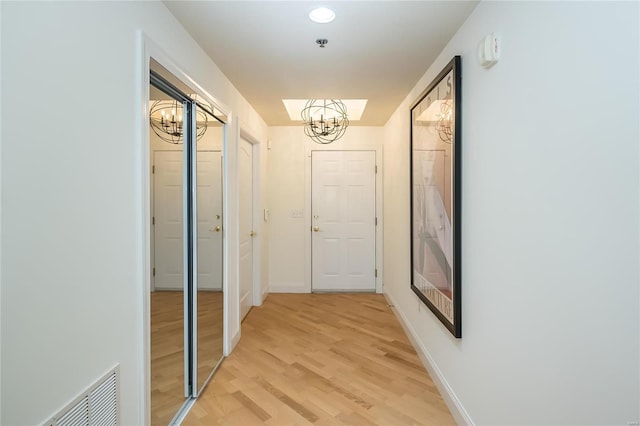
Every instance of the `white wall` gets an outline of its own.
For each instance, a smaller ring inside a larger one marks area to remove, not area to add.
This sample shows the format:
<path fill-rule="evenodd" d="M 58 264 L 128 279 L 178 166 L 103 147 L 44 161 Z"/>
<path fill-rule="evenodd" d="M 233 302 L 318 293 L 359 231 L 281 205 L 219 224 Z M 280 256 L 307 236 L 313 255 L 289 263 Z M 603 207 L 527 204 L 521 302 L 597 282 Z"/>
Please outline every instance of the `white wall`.
<path fill-rule="evenodd" d="M 141 183 L 142 178 L 140 106 L 138 29 L 163 48 L 182 69 L 211 94 L 232 109 L 232 120 L 241 119 L 255 134 L 266 139 L 266 125 L 160 2 L 2 2 L 2 210 L 2 298 L 1 302 L 2 362 L 2 424 L 37 424 L 44 421 L 117 362 L 121 365 L 122 424 L 129 425 L 144 424 L 141 362 L 143 358 L 142 317 L 143 237 Z M 230 284 L 237 289 L 237 252 L 231 251 Z M 230 325 L 232 334 L 240 332 L 236 308 L 235 319 Z M 231 153 L 236 148 L 236 135 L 232 130 L 229 142 Z M 237 211 L 231 209 L 230 216 L 237 217 Z"/>
<path fill-rule="evenodd" d="M 269 202 L 271 215 L 270 219 L 269 262 L 269 288 L 271 292 L 310 292 L 310 286 L 305 282 L 308 272 L 305 268 L 309 261 L 305 256 L 307 242 L 305 238 L 309 232 L 304 219 L 310 213 L 305 210 L 305 198 L 308 190 L 305 178 L 306 156 L 310 149 L 317 150 L 373 150 L 383 145 L 383 127 L 366 127 L 352 126 L 348 128 L 342 138 L 328 145 L 316 144 L 305 135 L 302 126 L 290 126 L 286 127 L 269 127 L 269 136 L 273 146 L 269 153 Z M 303 218 L 292 218 L 290 214 L 295 210 L 303 211 Z"/>
<path fill-rule="evenodd" d="M 626 424 L 639 420 L 639 208 L 639 3 L 481 2 L 385 126 L 385 289 L 469 417 L 475 424 Z M 409 217 L 409 106 L 442 68 L 455 54 L 462 54 L 462 176 L 462 339 L 455 340 L 410 290 Z M 502 60 L 488 71 L 476 63 L 476 47 L 482 36 L 494 31 L 502 35 Z"/>

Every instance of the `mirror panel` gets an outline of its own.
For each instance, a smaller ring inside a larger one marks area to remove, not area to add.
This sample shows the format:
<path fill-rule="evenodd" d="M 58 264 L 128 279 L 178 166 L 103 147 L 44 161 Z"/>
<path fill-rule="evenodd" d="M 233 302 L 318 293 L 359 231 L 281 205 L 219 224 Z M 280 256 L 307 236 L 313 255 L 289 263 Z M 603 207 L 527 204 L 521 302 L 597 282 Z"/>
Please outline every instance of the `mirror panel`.
<path fill-rule="evenodd" d="M 222 284 L 223 244 L 222 216 L 223 212 L 222 197 L 222 151 L 224 131 L 224 125 L 204 109 L 197 107 L 197 129 L 207 128 L 205 132 L 197 132 L 199 136 L 196 145 L 197 213 L 198 235 L 197 258 L 198 275 L 197 286 L 197 334 L 196 338 L 197 354 L 196 389 L 200 392 L 223 356 L 223 288 Z"/>
<path fill-rule="evenodd" d="M 150 310 L 150 321 L 151 339 L 150 343 L 151 373 L 151 425 L 168 425 L 185 401 L 185 344 L 184 325 L 185 317 L 184 308 L 185 298 L 184 237 L 184 146 L 182 135 L 174 136 L 175 143 L 169 143 L 159 137 L 156 131 L 150 126 L 150 155 L 153 172 L 151 176 L 152 210 L 151 250 L 153 271 L 151 279 Z M 184 114 L 182 103 L 174 100 L 159 90 L 152 87 L 150 91 L 150 108 L 159 101 L 166 105 L 162 110 L 166 116 L 173 115 L 176 120 Z"/>

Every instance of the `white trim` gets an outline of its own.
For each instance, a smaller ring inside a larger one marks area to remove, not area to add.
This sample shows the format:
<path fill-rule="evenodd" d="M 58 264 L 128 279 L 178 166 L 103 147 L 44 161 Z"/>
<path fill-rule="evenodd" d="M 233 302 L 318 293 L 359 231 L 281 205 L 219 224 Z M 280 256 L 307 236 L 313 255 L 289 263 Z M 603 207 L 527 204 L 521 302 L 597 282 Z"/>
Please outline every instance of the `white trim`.
<path fill-rule="evenodd" d="M 248 126 L 241 122 L 240 125 L 240 136 L 249 142 L 253 145 L 257 145 L 261 144 L 261 143 L 260 139 L 255 136 L 252 131 L 248 129 Z"/>
<path fill-rule="evenodd" d="M 239 341 L 241 336 L 240 332 L 241 326 L 240 328 L 239 326 L 238 331 L 234 336 L 231 336 L 230 340 L 231 348 L 233 348 L 237 345 Z"/>
<path fill-rule="evenodd" d="M 378 220 L 376 228 L 376 267 L 377 271 L 376 286 L 376 293 L 383 293 L 383 278 L 384 274 L 383 249 L 384 240 L 383 235 L 384 218 L 383 197 L 383 187 L 384 183 L 383 178 L 384 169 L 383 164 L 383 146 L 380 146 L 375 149 L 376 153 L 376 216 Z"/>
<path fill-rule="evenodd" d="M 228 165 L 226 160 L 229 141 L 229 126 L 233 126 L 233 118 L 230 108 L 211 95 L 190 77 L 182 69 L 161 47 L 142 31 L 137 31 L 137 52 L 138 58 L 136 92 L 136 119 L 138 123 L 138 136 L 134 142 L 137 146 L 135 160 L 138 170 L 136 185 L 138 189 L 136 200 L 137 225 L 140 232 L 137 236 L 137 282 L 141 282 L 137 303 L 142 309 L 136 327 L 139 338 L 138 357 L 138 380 L 139 400 L 143 402 L 137 424 L 150 424 L 150 335 L 151 241 L 151 181 L 150 158 L 151 148 L 149 134 L 148 112 L 149 108 L 150 62 L 151 57 L 178 78 L 197 94 L 201 96 L 227 117 L 222 147 L 223 165 L 223 229 L 228 229 Z M 229 263 L 227 234 L 223 232 L 223 310 L 223 336 L 224 356 L 228 355 L 232 347 L 229 330 L 229 290 L 228 275 Z"/>
<path fill-rule="evenodd" d="M 223 294 L 223 354 L 225 357 L 229 355 L 232 349 L 230 334 L 230 312 L 229 308 L 230 304 L 229 283 L 230 261 L 229 236 L 229 220 L 228 220 L 230 204 L 229 199 L 229 184 L 230 186 L 228 151 L 230 130 L 234 124 L 235 118 L 229 110 L 227 116 L 227 124 L 223 127 L 222 162 L 222 201 L 223 205 L 222 214 L 223 262 L 223 280 L 222 284 Z"/>
<path fill-rule="evenodd" d="M 149 80 L 151 51 L 156 47 L 143 32 L 139 31 L 137 35 L 137 44 L 139 61 L 136 92 L 137 96 L 136 103 L 140 108 L 135 107 L 139 133 L 134 143 L 138 144 L 136 152 L 136 163 L 141 169 L 138 175 L 136 203 L 136 208 L 138 212 L 137 225 L 141 232 L 137 236 L 137 252 L 139 257 L 137 261 L 136 281 L 141 282 L 136 305 L 142 307 L 141 315 L 138 315 L 137 333 L 139 337 L 138 344 L 142 347 L 138 347 L 138 396 L 142 406 L 139 412 L 138 424 L 150 424 L 150 327 L 151 253 L 150 232 L 151 228 L 149 218 L 151 214 L 150 179 L 150 143 L 148 125 Z"/>
<path fill-rule="evenodd" d="M 225 346 L 225 357 L 230 354 L 240 339 L 241 331 L 239 287 L 239 221 L 235 220 L 233 230 L 231 227 L 230 212 L 233 212 L 235 219 L 238 219 L 239 205 L 239 198 L 237 195 L 239 188 L 239 173 L 238 162 L 240 131 L 239 119 L 228 123 L 226 135 L 233 135 L 232 151 L 230 148 L 228 155 L 224 155 L 224 164 L 225 172 L 223 178 L 227 182 L 224 188 L 225 194 L 224 203 L 233 198 L 234 202 L 232 207 L 230 200 L 225 206 L 225 210 L 223 218 L 223 227 L 226 231 L 227 240 L 227 245 L 225 248 L 225 254 L 231 254 L 231 242 L 233 242 L 234 248 L 233 252 L 234 280 L 232 284 L 228 276 L 229 290 L 233 284 L 233 298 L 235 323 L 238 327 L 232 333 L 230 321 L 225 330 L 229 337 L 224 341 L 229 343 Z M 227 303 L 224 308 L 230 320 L 231 311 L 229 308 L 232 302 L 231 294 L 228 295 Z M 231 265 L 231 259 L 227 258 L 225 265 Z M 225 136 L 225 142 L 229 143 L 229 138 Z M 229 266 L 228 273 L 232 272 Z M 233 189 L 233 197 L 230 196 Z"/>
<path fill-rule="evenodd" d="M 243 303 L 248 296 L 248 294 L 245 294 L 244 296 L 240 298 L 240 305 L 241 307 Z"/>
<path fill-rule="evenodd" d="M 312 151 L 375 151 L 375 164 L 377 168 L 377 172 L 375 178 L 376 216 L 379 220 L 376 229 L 375 242 L 376 250 L 375 258 L 377 273 L 375 280 L 375 289 L 376 293 L 383 293 L 383 225 L 384 221 L 383 216 L 383 146 L 367 147 L 360 147 L 352 149 L 334 149 L 331 147 L 325 147 L 322 150 L 320 146 L 312 146 L 305 149 L 305 218 L 305 230 L 310 230 L 312 225 L 311 218 L 311 194 L 312 190 L 311 163 L 311 157 Z M 295 293 L 311 293 L 312 289 L 312 267 L 311 232 L 305 232 L 305 284 L 302 290 L 298 289 Z M 286 286 L 274 286 L 269 290 L 274 293 L 285 292 Z"/>
<path fill-rule="evenodd" d="M 428 372 L 439 391 L 455 420 L 458 425 L 466 425 L 473 426 L 474 424 L 470 416 L 449 384 L 441 371 L 411 325 L 406 316 L 398 308 L 393 298 L 390 294 L 385 292 L 384 295 L 388 302 L 392 310 L 409 338 L 425 368 Z"/>

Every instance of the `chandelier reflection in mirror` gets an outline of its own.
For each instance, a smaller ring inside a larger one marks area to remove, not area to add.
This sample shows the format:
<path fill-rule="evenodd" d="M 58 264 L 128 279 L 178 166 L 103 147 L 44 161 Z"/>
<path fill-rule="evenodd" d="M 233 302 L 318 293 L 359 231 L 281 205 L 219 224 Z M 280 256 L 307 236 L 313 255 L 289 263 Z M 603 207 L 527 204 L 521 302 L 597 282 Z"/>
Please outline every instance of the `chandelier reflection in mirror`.
<path fill-rule="evenodd" d="M 164 141 L 174 144 L 181 144 L 184 142 L 183 137 L 183 107 L 182 103 L 175 100 L 159 100 L 151 102 L 150 111 L 150 121 L 151 127 L 156 135 Z M 200 108 L 196 108 L 196 140 L 201 139 L 207 129 L 207 114 Z"/>
<path fill-rule="evenodd" d="M 442 141 L 446 143 L 451 144 L 452 138 L 452 129 L 451 125 L 452 121 L 452 107 L 450 99 L 446 99 L 440 103 L 440 112 L 438 116 L 438 120 L 435 127 L 439 137 Z"/>
<path fill-rule="evenodd" d="M 452 105 L 451 92 L 447 93 L 444 99 L 439 98 L 439 89 L 435 98 L 423 112 L 418 115 L 416 121 L 422 123 L 430 128 L 434 134 L 438 136 L 440 140 L 447 144 L 451 144 L 453 135 L 452 126 L 453 110 Z M 429 103 L 429 97 L 425 100 Z"/>
<path fill-rule="evenodd" d="M 321 144 L 328 144 L 334 142 L 344 135 L 345 131 L 349 124 L 346 105 L 339 100 L 329 99 L 310 99 L 302 110 L 301 115 L 304 122 L 304 128 L 305 134 L 315 142 Z"/>

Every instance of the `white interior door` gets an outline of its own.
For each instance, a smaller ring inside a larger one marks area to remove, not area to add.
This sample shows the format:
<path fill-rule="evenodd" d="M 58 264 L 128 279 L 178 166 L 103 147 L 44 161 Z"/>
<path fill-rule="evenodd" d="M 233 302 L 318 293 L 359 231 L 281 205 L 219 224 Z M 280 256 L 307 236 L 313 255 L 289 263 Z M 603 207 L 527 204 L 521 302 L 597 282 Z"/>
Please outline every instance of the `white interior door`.
<path fill-rule="evenodd" d="M 312 151 L 312 230 L 312 291 L 375 291 L 375 151 Z"/>
<path fill-rule="evenodd" d="M 155 151 L 154 156 L 154 220 L 154 265 L 155 273 L 154 290 L 177 290 L 182 291 L 183 287 L 183 161 L 183 151 Z"/>
<path fill-rule="evenodd" d="M 154 151 L 154 246 L 155 290 L 183 290 L 183 168 L 184 155 L 182 151 Z M 221 152 L 204 152 L 200 151 L 198 155 L 197 171 L 198 211 L 198 288 L 203 289 L 222 290 L 222 232 L 215 231 L 222 223 Z"/>
<path fill-rule="evenodd" d="M 239 241 L 239 252 L 240 258 L 239 262 L 240 300 L 240 318 L 243 319 L 249 311 L 253 304 L 253 239 L 254 235 L 253 226 L 253 148 L 252 144 L 243 138 L 240 138 L 239 153 L 238 163 L 239 171 L 239 230 L 240 234 Z"/>
<path fill-rule="evenodd" d="M 198 251 L 197 255 L 198 275 L 198 290 L 222 290 L 222 175 L 221 162 L 222 156 L 220 151 L 197 151 L 197 189 Z"/>

